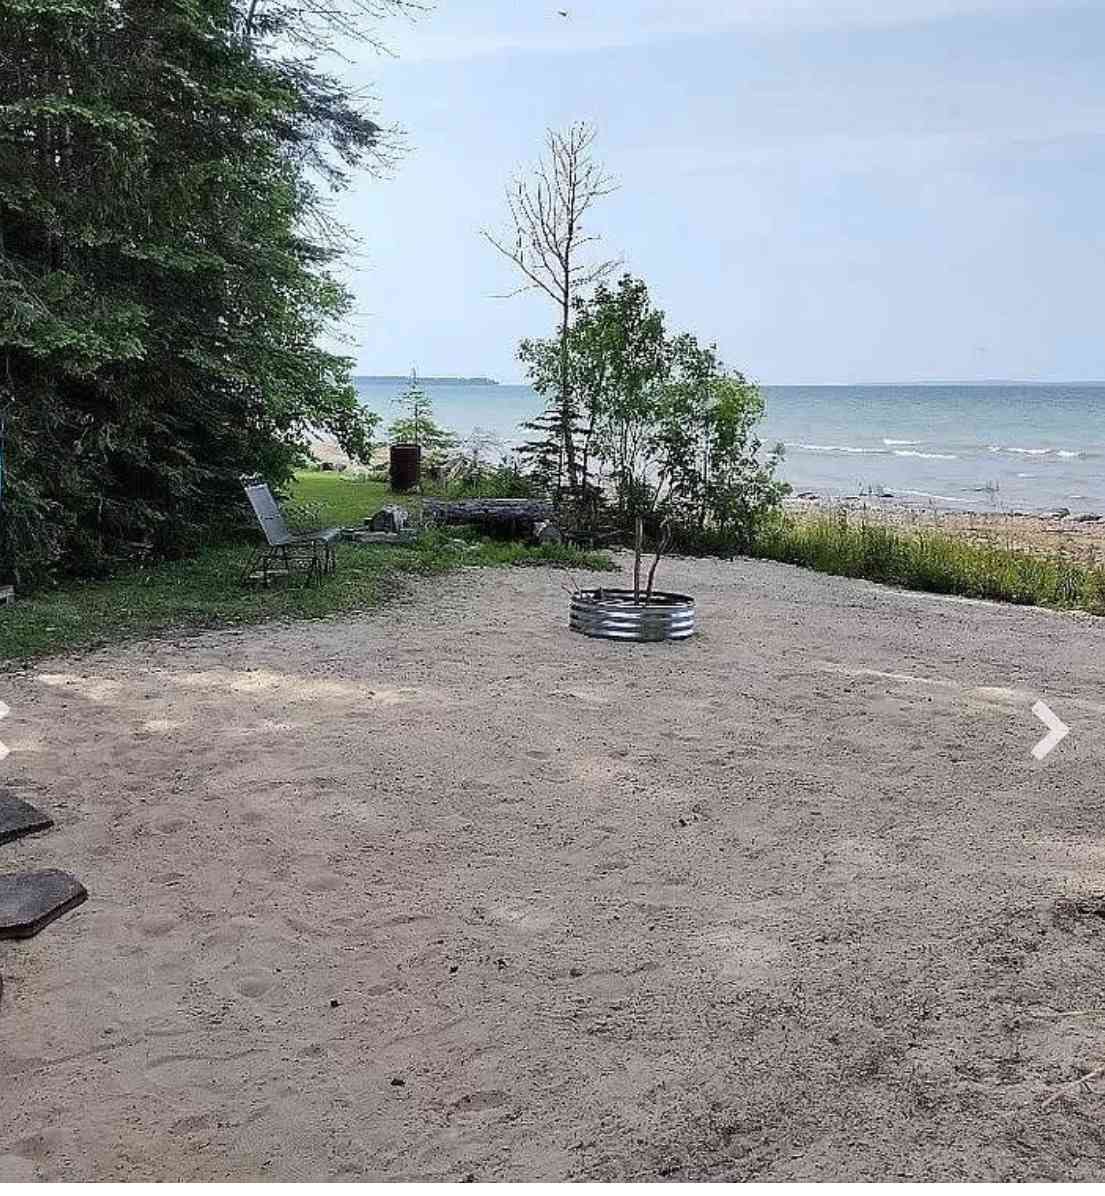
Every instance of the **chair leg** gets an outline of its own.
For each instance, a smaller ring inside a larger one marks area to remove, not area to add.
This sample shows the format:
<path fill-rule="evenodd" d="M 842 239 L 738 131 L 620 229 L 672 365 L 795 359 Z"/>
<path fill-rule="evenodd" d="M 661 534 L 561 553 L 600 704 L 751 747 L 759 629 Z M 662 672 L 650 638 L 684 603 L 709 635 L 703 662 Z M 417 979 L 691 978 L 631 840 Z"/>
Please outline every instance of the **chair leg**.
<path fill-rule="evenodd" d="M 244 585 L 248 583 L 256 572 L 260 572 L 262 584 L 267 587 L 269 583 L 269 571 L 274 559 L 274 554 L 270 548 L 266 546 L 255 550 L 251 553 L 240 578 L 240 583 Z"/>
<path fill-rule="evenodd" d="M 244 569 L 240 577 L 240 584 L 245 585 L 260 563 L 263 550 L 253 550 L 248 558 Z"/>

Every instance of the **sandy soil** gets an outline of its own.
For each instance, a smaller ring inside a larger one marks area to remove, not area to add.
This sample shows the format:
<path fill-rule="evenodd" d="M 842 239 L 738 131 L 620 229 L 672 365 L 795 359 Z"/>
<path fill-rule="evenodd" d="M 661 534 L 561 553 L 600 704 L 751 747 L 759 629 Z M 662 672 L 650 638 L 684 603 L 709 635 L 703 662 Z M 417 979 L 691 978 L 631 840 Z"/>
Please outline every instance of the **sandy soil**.
<path fill-rule="evenodd" d="M 1076 902 L 1105 892 L 1102 792 L 1105 621 L 906 594 L 760 562 L 669 564 L 664 582 L 700 597 L 702 636 L 684 645 L 615 646 L 569 635 L 561 575 L 524 570 L 463 573 L 383 615 L 118 648 L 0 677 L 0 696 L 11 705 L 3 782 L 58 818 L 54 832 L 0 848 L 0 867 L 67 867 L 87 882 L 90 901 L 25 944 L 0 943 L 0 1179 L 581 1179 L 1105 1179 L 1104 1078 L 1076 1082 L 1105 1063 L 1105 918 Z M 1044 731 L 1030 707 L 1042 696 L 1073 731 L 1042 765 L 1029 752 Z"/>

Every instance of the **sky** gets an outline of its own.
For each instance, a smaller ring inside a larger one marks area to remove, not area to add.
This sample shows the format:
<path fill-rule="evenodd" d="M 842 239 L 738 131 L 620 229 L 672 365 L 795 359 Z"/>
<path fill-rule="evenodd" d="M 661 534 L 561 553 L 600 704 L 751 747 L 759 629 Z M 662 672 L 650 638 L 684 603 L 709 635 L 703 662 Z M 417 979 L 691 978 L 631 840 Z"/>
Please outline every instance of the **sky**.
<path fill-rule="evenodd" d="M 596 208 L 589 230 L 602 236 L 602 252 L 647 282 L 670 327 L 718 344 L 726 362 L 764 385 L 1002 379 L 1057 381 L 1105 379 L 1105 69 L 1105 4 L 1063 0 L 442 0 L 415 20 L 388 19 L 374 31 L 395 53 L 383 58 L 360 46 L 342 73 L 377 96 L 379 119 L 403 128 L 405 152 L 388 179 L 359 175 L 335 206 L 360 243 L 345 278 L 357 298 L 343 344 L 363 373 L 481 374 L 512 382 L 523 380 L 515 349 L 520 338 L 553 332 L 555 309 L 540 295 L 500 298 L 516 284 L 510 267 L 479 235 L 505 226 L 504 187 L 539 156 L 546 129 L 585 119 L 597 127 L 596 153 L 620 187 Z"/>

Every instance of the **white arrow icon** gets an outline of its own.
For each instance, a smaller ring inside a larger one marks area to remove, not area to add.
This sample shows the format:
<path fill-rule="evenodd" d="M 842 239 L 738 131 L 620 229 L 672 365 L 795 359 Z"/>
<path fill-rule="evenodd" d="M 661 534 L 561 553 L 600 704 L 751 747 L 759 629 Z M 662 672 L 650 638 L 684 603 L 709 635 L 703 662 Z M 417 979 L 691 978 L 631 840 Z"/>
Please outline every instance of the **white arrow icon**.
<path fill-rule="evenodd" d="M 1048 706 L 1042 701 L 1037 701 L 1032 708 L 1033 712 L 1049 730 L 1047 735 L 1034 746 L 1031 753 L 1036 760 L 1041 761 L 1069 734 L 1070 728 L 1060 720 Z"/>
<path fill-rule="evenodd" d="M 0 701 L 0 720 L 6 717 L 10 714 L 10 709 L 4 701 Z M 10 754 L 10 749 L 0 740 L 0 762 Z"/>

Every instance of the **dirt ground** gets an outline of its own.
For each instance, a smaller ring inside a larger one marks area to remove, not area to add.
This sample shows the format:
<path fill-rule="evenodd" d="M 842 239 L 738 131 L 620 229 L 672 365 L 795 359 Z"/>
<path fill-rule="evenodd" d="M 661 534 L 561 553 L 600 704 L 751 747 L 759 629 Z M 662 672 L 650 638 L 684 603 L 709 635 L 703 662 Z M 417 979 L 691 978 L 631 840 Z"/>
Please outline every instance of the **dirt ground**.
<path fill-rule="evenodd" d="M 767 563 L 673 561 L 662 581 L 699 597 L 701 636 L 683 645 L 613 645 L 568 634 L 563 574 L 531 570 L 465 571 L 378 615 L 115 648 L 0 677 L 9 755 L 0 782 L 56 817 L 55 831 L 0 848 L 0 868 L 65 867 L 87 883 L 90 901 L 29 941 L 0 944 L 0 1178 L 83 1179 L 1105 1179 L 1105 1076 L 1078 1084 L 1105 1062 L 1105 823 L 1105 620 L 905 594 Z M 1043 764 L 1029 753 L 1045 731 L 1030 709 L 1042 697 L 1073 730 Z"/>

